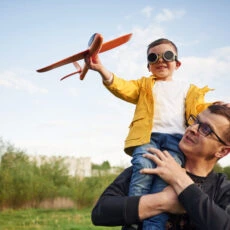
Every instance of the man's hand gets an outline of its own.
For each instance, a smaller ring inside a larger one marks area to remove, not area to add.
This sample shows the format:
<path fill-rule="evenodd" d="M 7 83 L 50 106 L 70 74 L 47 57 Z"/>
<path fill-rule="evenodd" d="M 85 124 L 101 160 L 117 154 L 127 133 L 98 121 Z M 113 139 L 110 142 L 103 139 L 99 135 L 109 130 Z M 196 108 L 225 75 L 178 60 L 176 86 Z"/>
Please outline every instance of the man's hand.
<path fill-rule="evenodd" d="M 157 166 L 157 167 L 152 169 L 150 168 L 146 168 L 141 170 L 140 173 L 152 174 L 156 174 L 169 184 L 171 185 L 178 195 L 189 185 L 194 183 L 190 177 L 187 174 L 184 168 L 181 167 L 167 151 L 161 151 L 157 149 L 153 148 L 148 149 L 148 151 L 154 154 L 144 154 L 143 157 L 145 157 L 155 162 Z"/>

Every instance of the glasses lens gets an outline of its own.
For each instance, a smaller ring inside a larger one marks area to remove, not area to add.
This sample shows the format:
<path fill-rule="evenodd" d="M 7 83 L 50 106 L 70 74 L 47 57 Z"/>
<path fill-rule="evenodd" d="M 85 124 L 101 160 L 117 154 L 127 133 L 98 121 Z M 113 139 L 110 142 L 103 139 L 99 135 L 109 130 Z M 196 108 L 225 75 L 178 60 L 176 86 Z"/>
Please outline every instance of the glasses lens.
<path fill-rule="evenodd" d="M 171 51 L 166 51 L 163 55 L 164 60 L 167 61 L 174 61 L 175 60 L 175 56 L 173 52 Z"/>
<path fill-rule="evenodd" d="M 207 136 L 211 134 L 212 132 L 212 130 L 209 125 L 204 123 L 200 123 L 199 127 L 199 131 L 203 136 Z"/>
<path fill-rule="evenodd" d="M 96 35 L 96 34 L 97 33 L 93 34 L 90 38 L 88 42 L 88 46 L 90 47 L 93 42 Z"/>
<path fill-rule="evenodd" d="M 155 63 L 158 59 L 158 55 L 154 53 L 150 53 L 148 56 L 148 62 L 151 63 Z"/>

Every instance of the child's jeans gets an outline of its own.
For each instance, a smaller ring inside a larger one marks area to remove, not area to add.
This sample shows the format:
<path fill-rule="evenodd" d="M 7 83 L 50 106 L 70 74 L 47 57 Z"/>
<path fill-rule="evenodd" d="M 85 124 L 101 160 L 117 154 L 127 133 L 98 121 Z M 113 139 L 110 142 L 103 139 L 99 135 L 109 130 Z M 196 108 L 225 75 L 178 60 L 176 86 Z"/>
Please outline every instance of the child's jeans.
<path fill-rule="evenodd" d="M 184 155 L 180 150 L 178 146 L 180 139 L 181 141 L 182 135 L 180 134 L 174 134 L 174 135 L 162 133 L 152 133 L 150 143 L 141 146 L 137 146 L 134 150 L 132 156 L 133 172 L 130 184 L 129 192 L 129 196 L 138 196 L 146 194 L 155 193 L 162 191 L 167 185 L 161 178 L 155 175 L 144 174 L 140 174 L 140 170 L 144 168 L 155 168 L 156 164 L 152 161 L 141 156 L 145 153 L 147 153 L 146 149 L 151 147 L 156 148 L 162 150 L 167 150 L 174 158 L 180 165 L 184 166 Z M 169 216 L 165 213 L 163 213 L 145 220 L 143 223 L 143 230 L 164 230 Z"/>

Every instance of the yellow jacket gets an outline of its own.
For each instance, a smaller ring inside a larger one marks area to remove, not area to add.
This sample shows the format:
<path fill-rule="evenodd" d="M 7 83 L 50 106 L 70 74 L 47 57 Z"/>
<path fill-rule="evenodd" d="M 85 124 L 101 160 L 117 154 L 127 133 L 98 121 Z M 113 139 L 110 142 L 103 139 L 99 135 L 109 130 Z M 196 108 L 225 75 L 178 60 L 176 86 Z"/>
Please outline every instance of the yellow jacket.
<path fill-rule="evenodd" d="M 116 96 L 121 99 L 131 103 L 136 104 L 136 107 L 133 119 L 129 127 L 129 132 L 127 137 L 125 141 L 125 146 L 124 150 L 127 154 L 132 155 L 133 148 L 136 146 L 145 144 L 150 142 L 151 135 L 153 124 L 154 104 L 154 100 L 152 90 L 155 80 L 153 76 L 147 77 L 143 77 L 137 80 L 132 80 L 128 81 L 120 78 L 113 74 L 113 81 L 109 86 L 105 85 L 108 90 Z M 187 120 L 190 114 L 196 115 L 208 107 L 211 103 L 204 103 L 204 97 L 207 92 L 211 90 L 207 86 L 203 88 L 199 88 L 196 86 L 191 84 L 189 89 L 187 93 L 185 104 L 185 115 Z"/>

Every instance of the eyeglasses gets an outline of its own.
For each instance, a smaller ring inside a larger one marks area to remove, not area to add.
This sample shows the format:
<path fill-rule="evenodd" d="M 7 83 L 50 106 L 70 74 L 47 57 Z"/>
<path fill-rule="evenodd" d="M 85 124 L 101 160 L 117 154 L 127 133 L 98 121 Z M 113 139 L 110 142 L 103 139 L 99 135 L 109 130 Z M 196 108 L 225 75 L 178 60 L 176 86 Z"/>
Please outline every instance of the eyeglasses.
<path fill-rule="evenodd" d="M 213 133 L 215 135 L 219 142 L 225 145 L 227 145 L 212 129 L 212 128 L 206 123 L 201 122 L 196 116 L 192 115 L 190 115 L 188 120 L 187 123 L 190 127 L 191 126 L 198 124 L 198 132 L 202 135 L 206 137 L 207 136 Z"/>
<path fill-rule="evenodd" d="M 148 62 L 149 64 L 153 64 L 157 62 L 160 58 L 164 58 L 162 59 L 168 62 L 173 61 L 175 61 L 176 60 L 177 62 L 177 56 L 171 51 L 167 51 L 161 54 L 152 53 L 148 54 L 148 58 L 147 56 Z"/>

